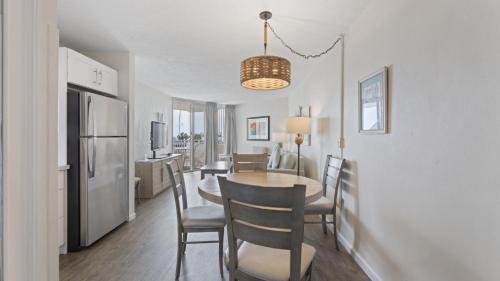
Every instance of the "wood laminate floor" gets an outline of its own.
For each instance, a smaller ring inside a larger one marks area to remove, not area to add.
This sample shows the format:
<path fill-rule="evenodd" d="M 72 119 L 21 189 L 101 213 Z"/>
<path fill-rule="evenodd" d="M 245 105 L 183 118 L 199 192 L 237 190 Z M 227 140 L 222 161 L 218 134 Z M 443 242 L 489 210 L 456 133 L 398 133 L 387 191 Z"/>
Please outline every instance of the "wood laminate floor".
<path fill-rule="evenodd" d="M 76 281 L 85 280 L 158 281 L 163 280 L 167 281 L 174 280 L 177 244 L 175 208 L 172 193 L 169 189 L 150 200 L 143 200 L 141 204 L 136 207 L 136 219 L 119 227 L 87 249 L 79 252 L 60 256 L 60 280 L 67 280 Z M 369 279 L 348 253 L 343 249 L 339 252 L 335 250 L 332 233 L 327 236 L 323 235 L 320 225 L 305 225 L 305 241 L 316 248 L 317 252 L 313 267 L 313 280 L 318 281 L 336 280 L 341 281 L 363 281 Z M 181 269 L 180 280 L 189 281 L 215 281 L 222 280 L 219 274 L 217 255 L 218 251 L 217 244 L 188 245 Z M 197 183 L 200 177 L 200 172 L 185 174 L 189 202 L 190 206 L 211 204 L 200 197 L 197 192 Z M 190 240 L 207 238 L 216 239 L 216 234 L 190 234 Z M 229 277 L 226 270 L 225 281 Z"/>

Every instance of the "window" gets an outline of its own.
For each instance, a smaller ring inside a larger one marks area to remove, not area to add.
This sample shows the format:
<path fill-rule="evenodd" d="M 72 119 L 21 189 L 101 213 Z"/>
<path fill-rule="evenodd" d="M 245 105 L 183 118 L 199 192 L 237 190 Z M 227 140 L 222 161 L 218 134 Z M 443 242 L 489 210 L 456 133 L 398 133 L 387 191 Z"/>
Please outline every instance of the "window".
<path fill-rule="evenodd" d="M 205 161 L 205 103 L 175 99 L 173 103 L 173 136 L 173 149 L 174 153 L 178 153 L 184 155 L 184 169 L 191 171 L 199 168 L 204 165 Z"/>
<path fill-rule="evenodd" d="M 225 110 L 224 106 L 219 106 L 218 111 L 218 144 L 224 144 L 225 140 L 224 133 L 225 114 Z"/>

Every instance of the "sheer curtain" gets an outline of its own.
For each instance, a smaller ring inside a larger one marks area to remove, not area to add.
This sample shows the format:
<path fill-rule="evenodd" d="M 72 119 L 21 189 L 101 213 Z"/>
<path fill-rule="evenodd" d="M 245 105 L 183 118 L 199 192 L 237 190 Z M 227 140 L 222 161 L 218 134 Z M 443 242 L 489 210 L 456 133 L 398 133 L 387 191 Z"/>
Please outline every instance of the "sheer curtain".
<path fill-rule="evenodd" d="M 232 153 L 237 152 L 236 128 L 235 106 L 236 105 L 226 105 L 225 110 L 225 135 L 226 149 L 225 154 L 230 155 L 232 155 Z"/>
<path fill-rule="evenodd" d="M 205 120 L 206 140 L 206 144 L 205 163 L 208 164 L 215 162 L 217 159 L 217 153 L 218 131 L 218 108 L 216 103 L 208 102 L 210 103 L 206 103 L 206 116 Z"/>

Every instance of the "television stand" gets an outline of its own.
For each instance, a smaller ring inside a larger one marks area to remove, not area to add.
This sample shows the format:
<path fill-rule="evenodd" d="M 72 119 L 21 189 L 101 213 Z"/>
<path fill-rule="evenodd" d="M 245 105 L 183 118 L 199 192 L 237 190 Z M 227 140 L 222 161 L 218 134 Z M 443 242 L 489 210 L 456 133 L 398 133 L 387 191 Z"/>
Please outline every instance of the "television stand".
<path fill-rule="evenodd" d="M 151 151 L 153 152 L 153 154 L 152 158 L 147 158 L 150 159 L 159 159 L 161 158 L 157 158 L 156 153 L 156 151 L 155 150 Z"/>
<path fill-rule="evenodd" d="M 135 176 L 141 178 L 141 191 L 140 198 L 151 198 L 171 186 L 170 178 L 167 170 L 166 163 L 175 159 L 183 163 L 183 156 L 179 154 L 173 154 L 161 159 L 155 159 L 139 160 L 135 161 Z"/>
<path fill-rule="evenodd" d="M 156 151 L 153 151 L 153 156 L 151 157 L 146 158 L 149 160 L 156 160 L 154 159 L 158 160 L 163 159 L 170 157 L 175 154 L 171 153 L 162 154 L 159 156 L 157 156 Z"/>

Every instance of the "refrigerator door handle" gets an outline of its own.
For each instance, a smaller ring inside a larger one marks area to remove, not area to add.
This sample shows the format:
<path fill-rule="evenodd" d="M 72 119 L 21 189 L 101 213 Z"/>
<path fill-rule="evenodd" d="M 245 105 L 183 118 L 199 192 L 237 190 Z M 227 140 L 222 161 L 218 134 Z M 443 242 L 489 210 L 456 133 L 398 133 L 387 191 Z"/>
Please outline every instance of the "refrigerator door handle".
<path fill-rule="evenodd" d="M 89 156 L 91 155 L 89 155 L 89 151 L 88 147 L 89 143 L 88 141 L 89 141 L 87 138 L 87 144 L 86 142 L 87 148 L 85 152 L 86 153 L 87 165 L 87 170 L 89 177 L 92 177 L 92 172 L 91 161 L 92 161 Z"/>
<path fill-rule="evenodd" d="M 93 130 L 93 142 L 92 140 L 93 148 L 93 155 L 92 172 L 91 176 L 93 177 L 95 176 L 96 164 L 96 150 L 97 132 L 97 128 L 95 112 L 95 106 L 92 106 L 92 112 Z"/>
<path fill-rule="evenodd" d="M 92 158 L 91 163 L 92 161 L 91 165 L 92 163 L 91 167 L 89 162 L 89 178 L 91 178 L 95 177 L 96 161 L 96 142 L 97 138 L 96 137 L 92 137 Z"/>
<path fill-rule="evenodd" d="M 86 119 L 85 130 L 86 130 L 84 134 L 87 135 L 88 135 L 90 130 L 89 129 L 90 123 L 91 125 L 90 120 L 91 116 L 90 115 L 91 112 L 92 98 L 91 96 L 87 96 L 87 104 L 86 111 L 87 109 L 86 115 L 87 121 Z M 92 119 L 94 119 L 94 116 L 92 116 Z M 92 112 L 93 114 L 93 111 Z"/>
<path fill-rule="evenodd" d="M 96 136 L 97 134 L 96 129 L 96 125 L 95 110 L 92 101 L 92 97 L 88 95 L 87 106 L 87 126 L 91 126 L 89 125 L 92 124 L 92 137 L 91 135 L 92 143 L 92 159 L 89 158 L 91 157 L 87 157 L 88 160 L 89 178 L 93 178 L 95 176 L 96 156 Z"/>
<path fill-rule="evenodd" d="M 92 96 L 88 95 L 87 96 L 87 106 L 86 110 L 87 110 L 86 114 L 86 118 L 87 118 L 85 126 L 86 126 L 86 131 L 84 134 L 87 136 L 91 136 L 96 137 L 98 133 L 97 130 L 97 122 L 96 118 L 94 100 L 93 102 Z"/>

